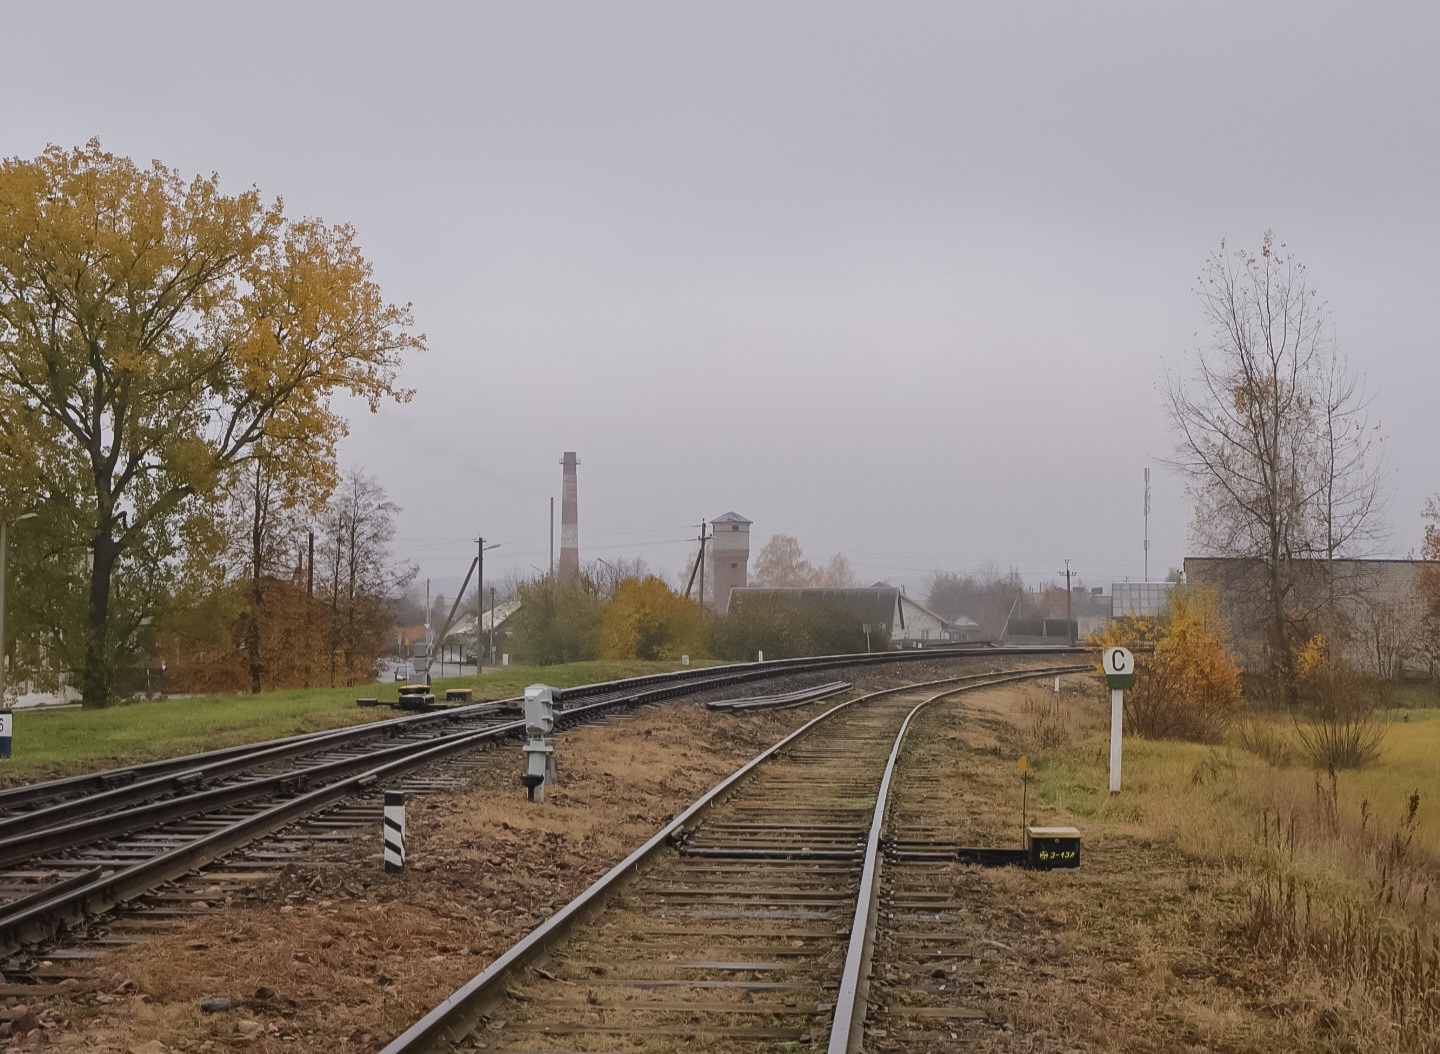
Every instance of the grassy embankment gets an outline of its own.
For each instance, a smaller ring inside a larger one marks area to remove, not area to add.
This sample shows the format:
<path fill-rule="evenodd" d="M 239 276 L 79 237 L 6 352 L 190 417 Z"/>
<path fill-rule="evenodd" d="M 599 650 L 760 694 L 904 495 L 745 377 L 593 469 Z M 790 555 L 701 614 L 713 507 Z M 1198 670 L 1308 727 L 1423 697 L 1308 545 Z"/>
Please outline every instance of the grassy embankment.
<path fill-rule="evenodd" d="M 355 699 L 368 696 L 391 702 L 398 696 L 398 685 L 372 684 L 348 687 L 286 690 L 252 694 L 197 695 L 185 698 L 143 701 L 92 712 L 76 709 L 20 710 L 14 715 L 14 758 L 0 763 L 0 784 L 75 774 L 246 743 L 393 718 L 401 715 L 388 707 L 357 708 Z M 432 686 L 439 697 L 446 688 L 473 688 L 476 701 L 515 697 L 533 682 L 565 687 L 680 669 L 678 662 L 603 661 L 545 667 L 511 666 L 485 672 L 478 680 L 473 676 L 437 679 Z"/>
<path fill-rule="evenodd" d="M 1254 714 L 1226 746 L 1126 739 L 1121 795 L 1108 796 L 1108 705 L 1096 692 L 1079 717 L 1060 714 L 1053 702 L 1037 696 L 1027 707 L 1026 745 L 1033 751 L 1040 798 L 1098 830 L 1128 830 L 1171 841 L 1192 857 L 1221 863 L 1240 875 L 1246 895 L 1233 935 L 1270 958 L 1289 986 L 1317 994 L 1376 1024 L 1374 1049 L 1433 1050 L 1440 1034 L 1440 709 L 1396 710 L 1379 760 L 1359 771 L 1316 772 L 1304 760 L 1288 717 Z M 1241 741 L 1263 746 L 1264 758 L 1237 745 Z"/>

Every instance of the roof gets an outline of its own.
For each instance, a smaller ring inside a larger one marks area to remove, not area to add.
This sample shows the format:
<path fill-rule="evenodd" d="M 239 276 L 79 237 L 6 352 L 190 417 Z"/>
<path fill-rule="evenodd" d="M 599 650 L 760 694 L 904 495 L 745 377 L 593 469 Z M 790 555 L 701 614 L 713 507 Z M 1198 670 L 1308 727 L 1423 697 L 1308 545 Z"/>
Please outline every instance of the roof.
<path fill-rule="evenodd" d="M 902 592 L 901 597 L 902 605 L 910 605 L 944 625 L 959 628 L 978 627 L 978 623 L 963 615 L 958 616 L 954 619 L 947 619 Z"/>
<path fill-rule="evenodd" d="M 445 639 L 474 638 L 476 631 L 476 618 L 473 614 L 457 618 L 447 634 Z M 518 600 L 498 602 L 494 608 L 493 628 L 500 629 L 519 609 L 522 603 Z M 481 633 L 489 633 L 492 628 L 491 610 L 486 610 L 480 617 L 479 622 Z"/>
<path fill-rule="evenodd" d="M 722 523 L 733 523 L 749 525 L 754 521 L 747 519 L 732 511 L 709 521 L 713 524 Z"/>
<path fill-rule="evenodd" d="M 751 598 L 770 597 L 788 600 L 800 607 L 813 609 L 838 608 L 853 616 L 858 622 L 882 626 L 888 632 L 898 615 L 899 625 L 904 626 L 903 613 L 899 613 L 898 602 L 900 591 L 895 588 L 882 588 L 738 587 L 732 590 L 730 601 L 731 611 Z"/>

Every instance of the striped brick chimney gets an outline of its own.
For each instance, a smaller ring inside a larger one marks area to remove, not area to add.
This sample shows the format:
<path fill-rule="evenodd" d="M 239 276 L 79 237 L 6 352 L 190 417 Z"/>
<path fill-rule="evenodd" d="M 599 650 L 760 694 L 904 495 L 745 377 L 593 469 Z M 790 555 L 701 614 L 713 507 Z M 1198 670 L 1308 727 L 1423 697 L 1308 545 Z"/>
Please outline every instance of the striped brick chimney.
<path fill-rule="evenodd" d="M 559 581 L 571 581 L 579 572 L 577 476 L 576 470 L 579 463 L 575 452 L 565 452 L 561 461 L 563 473 L 561 528 L 561 547 L 558 570 Z"/>

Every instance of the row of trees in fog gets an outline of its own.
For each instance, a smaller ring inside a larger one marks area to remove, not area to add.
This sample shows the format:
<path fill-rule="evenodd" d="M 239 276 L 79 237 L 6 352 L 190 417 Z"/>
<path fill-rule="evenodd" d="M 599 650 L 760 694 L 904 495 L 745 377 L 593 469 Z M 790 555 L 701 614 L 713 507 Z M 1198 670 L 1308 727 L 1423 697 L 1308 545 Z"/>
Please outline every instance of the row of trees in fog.
<path fill-rule="evenodd" d="M 861 625 L 840 606 L 801 613 L 784 598 L 751 597 L 722 616 L 677 591 L 655 576 L 621 579 L 612 594 L 596 579 L 584 573 L 567 582 L 547 577 L 519 584 L 520 607 L 506 628 L 514 659 L 526 663 L 547 664 L 595 659 L 678 659 L 683 655 L 739 661 L 753 660 L 760 651 L 769 659 L 809 655 L 853 653 L 887 646 L 884 636 L 875 632 L 869 642 Z"/>
<path fill-rule="evenodd" d="M 771 658 L 863 651 L 867 644 L 863 629 L 841 609 L 810 611 L 803 619 L 785 600 L 751 597 L 721 617 L 697 601 L 698 591 L 672 587 L 638 560 L 594 561 L 569 583 L 548 577 L 506 583 L 505 592 L 522 603 L 506 627 L 510 649 L 519 662 L 546 664 L 591 659 L 677 659 L 683 655 L 740 661 L 754 658 L 759 651 Z M 751 583 L 758 586 L 847 588 L 854 585 L 854 574 L 842 553 L 820 567 L 810 564 L 796 538 L 778 533 L 759 552 Z M 689 587 L 693 567 L 679 577 Z M 881 646 L 878 634 L 870 644 Z"/>
<path fill-rule="evenodd" d="M 232 494 L 223 518 L 229 543 L 217 560 L 189 575 L 159 622 L 154 647 L 166 666 L 167 684 L 180 691 L 246 690 L 365 683 L 374 679 L 378 657 L 393 652 L 394 600 L 415 576 L 415 567 L 397 562 L 390 554 L 397 508 L 375 479 L 355 469 L 344 476 L 329 499 L 308 508 L 286 503 L 257 462 L 246 475 L 246 486 Z"/>

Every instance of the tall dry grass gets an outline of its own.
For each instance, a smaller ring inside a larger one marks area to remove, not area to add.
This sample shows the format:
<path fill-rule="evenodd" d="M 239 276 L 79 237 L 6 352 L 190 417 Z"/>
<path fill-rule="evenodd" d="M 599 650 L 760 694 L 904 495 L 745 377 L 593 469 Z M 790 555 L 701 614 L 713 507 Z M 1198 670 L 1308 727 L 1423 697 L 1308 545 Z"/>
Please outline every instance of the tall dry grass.
<path fill-rule="evenodd" d="M 1408 796 L 1402 820 L 1392 827 L 1375 823 L 1368 801 L 1362 802 L 1358 824 L 1342 815 L 1338 782 L 1333 769 L 1324 777 L 1316 775 L 1310 807 L 1300 811 L 1262 811 L 1258 840 L 1261 857 L 1250 884 L 1244 933 L 1256 948 L 1289 966 L 1313 966 L 1333 997 L 1355 1009 L 1383 1012 L 1389 1019 L 1389 1049 L 1427 1052 L 1440 1050 L 1440 937 L 1434 901 L 1435 859 L 1415 845 L 1421 799 L 1418 790 Z M 1326 858 L 1347 877 L 1362 879 L 1360 888 L 1330 885 L 1313 869 L 1316 858 Z"/>
<path fill-rule="evenodd" d="M 1058 746 L 1038 772 L 1042 794 L 1076 813 L 1170 838 L 1187 853 L 1232 865 L 1247 893 L 1239 916 L 1240 936 L 1271 959 L 1278 976 L 1289 977 L 1312 1005 L 1339 1007 L 1344 1019 L 1367 1022 L 1355 1054 L 1397 1050 L 1440 1054 L 1440 822 L 1431 788 L 1440 788 L 1440 715 L 1424 712 L 1392 725 L 1382 755 L 1362 770 L 1312 770 L 1292 721 L 1285 714 L 1253 715 L 1238 724 L 1225 747 L 1126 738 L 1122 795 L 1104 795 L 1106 760 L 1103 735 L 1087 730 L 1067 746 Z M 1027 714 L 1032 730 L 1043 728 L 1042 714 Z M 1104 704 L 1098 698 L 1086 704 L 1099 715 Z"/>

